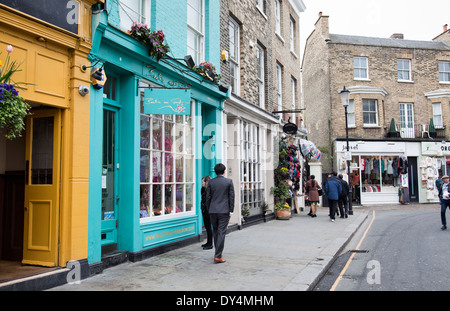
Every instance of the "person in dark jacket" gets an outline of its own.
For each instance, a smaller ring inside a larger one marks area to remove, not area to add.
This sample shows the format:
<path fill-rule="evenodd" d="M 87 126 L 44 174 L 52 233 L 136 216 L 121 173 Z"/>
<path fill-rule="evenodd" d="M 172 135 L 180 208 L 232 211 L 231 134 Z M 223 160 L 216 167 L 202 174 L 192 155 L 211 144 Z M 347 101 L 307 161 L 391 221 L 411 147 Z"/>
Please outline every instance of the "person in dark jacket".
<path fill-rule="evenodd" d="M 210 217 L 209 212 L 206 205 L 206 188 L 211 177 L 210 176 L 206 176 L 202 178 L 201 199 L 201 208 L 203 220 L 205 228 L 207 235 L 207 241 L 205 244 L 201 245 L 204 250 L 212 249 L 213 247 L 212 236 L 212 230 Z"/>
<path fill-rule="evenodd" d="M 215 251 L 214 263 L 222 263 L 226 262 L 222 257 L 222 252 L 224 248 L 225 237 L 230 217 L 234 210 L 234 204 L 235 196 L 233 183 L 231 179 L 224 177 L 224 175 L 226 168 L 222 163 L 216 165 L 214 169 L 217 176 L 209 181 L 206 190 L 206 206 L 208 209 L 210 215 L 213 228 L 213 236 Z"/>
<path fill-rule="evenodd" d="M 334 173 L 330 174 L 325 187 L 325 192 L 327 195 L 329 204 L 330 212 L 330 218 L 333 223 L 335 220 L 335 215 L 339 198 L 339 196 L 342 191 L 342 186 L 337 177 L 337 172 L 332 172 Z"/>
<path fill-rule="evenodd" d="M 343 180 L 343 175 L 339 173 L 338 177 L 339 181 L 340 182 L 342 187 L 342 191 L 339 197 L 339 202 L 338 200 L 340 214 L 340 218 L 348 218 L 348 212 L 349 208 L 348 203 L 348 199 L 349 189 L 350 191 L 349 185 L 347 181 Z"/>

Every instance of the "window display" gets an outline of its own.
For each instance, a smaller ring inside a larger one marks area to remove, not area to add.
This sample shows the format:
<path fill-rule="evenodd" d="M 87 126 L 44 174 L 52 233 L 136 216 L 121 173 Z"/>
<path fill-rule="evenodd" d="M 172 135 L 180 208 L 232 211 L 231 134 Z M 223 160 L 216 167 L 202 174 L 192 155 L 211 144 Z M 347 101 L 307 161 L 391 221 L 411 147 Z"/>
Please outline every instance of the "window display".
<path fill-rule="evenodd" d="M 194 211 L 194 179 L 195 181 L 193 143 L 194 124 L 190 115 L 154 115 L 144 114 L 143 103 L 143 91 L 141 97 L 140 138 L 140 219 L 150 219 L 154 217 L 161 217 Z"/>
<path fill-rule="evenodd" d="M 383 156 L 378 155 L 374 156 L 360 156 L 360 167 L 362 184 L 361 189 L 362 192 L 393 192 L 398 191 L 398 187 L 400 183 L 399 175 L 407 172 L 407 160 L 397 156 Z"/>
<path fill-rule="evenodd" d="M 261 214 L 261 204 L 263 199 L 263 195 L 261 171 L 260 153 L 261 147 L 259 142 L 260 130 L 255 124 L 251 124 L 246 122 L 242 122 L 241 127 L 242 138 L 241 143 L 241 190 L 242 210 L 248 211 L 250 215 Z"/>

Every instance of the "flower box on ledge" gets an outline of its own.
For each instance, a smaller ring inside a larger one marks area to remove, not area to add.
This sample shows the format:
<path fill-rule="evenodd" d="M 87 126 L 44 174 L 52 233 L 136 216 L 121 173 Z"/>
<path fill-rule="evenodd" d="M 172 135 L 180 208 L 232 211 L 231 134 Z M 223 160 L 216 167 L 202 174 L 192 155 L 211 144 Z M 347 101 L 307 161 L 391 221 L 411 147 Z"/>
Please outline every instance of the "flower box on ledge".
<path fill-rule="evenodd" d="M 168 53 L 170 52 L 170 47 L 164 43 L 165 36 L 162 30 L 155 31 L 151 31 L 146 24 L 139 23 L 134 21 L 128 34 L 135 39 L 148 47 L 150 56 L 155 57 L 158 61 L 162 58 Z"/>

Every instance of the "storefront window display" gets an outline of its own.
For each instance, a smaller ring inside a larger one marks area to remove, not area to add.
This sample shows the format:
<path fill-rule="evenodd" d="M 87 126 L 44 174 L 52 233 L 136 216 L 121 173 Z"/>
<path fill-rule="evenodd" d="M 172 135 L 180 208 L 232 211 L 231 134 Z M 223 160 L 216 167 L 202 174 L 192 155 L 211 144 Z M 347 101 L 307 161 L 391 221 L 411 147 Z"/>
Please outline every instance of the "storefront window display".
<path fill-rule="evenodd" d="M 152 115 L 144 114 L 143 103 L 143 91 L 141 97 L 140 138 L 140 218 L 150 220 L 157 217 L 170 217 L 178 214 L 194 212 L 194 159 L 193 140 L 194 126 L 192 115 Z"/>
<path fill-rule="evenodd" d="M 374 156 L 360 156 L 360 171 L 362 184 L 361 189 L 362 192 L 394 192 L 398 191 L 398 187 L 400 184 L 400 177 L 402 161 L 400 157 L 396 156 L 387 156 L 378 155 Z"/>
<path fill-rule="evenodd" d="M 262 202 L 263 196 L 261 169 L 261 156 L 260 158 L 261 147 L 259 142 L 260 134 L 260 129 L 255 124 L 251 124 L 246 122 L 242 122 L 241 127 L 242 138 L 241 143 L 241 198 L 242 210 L 248 210 L 251 216 L 261 212 L 260 207 Z"/>

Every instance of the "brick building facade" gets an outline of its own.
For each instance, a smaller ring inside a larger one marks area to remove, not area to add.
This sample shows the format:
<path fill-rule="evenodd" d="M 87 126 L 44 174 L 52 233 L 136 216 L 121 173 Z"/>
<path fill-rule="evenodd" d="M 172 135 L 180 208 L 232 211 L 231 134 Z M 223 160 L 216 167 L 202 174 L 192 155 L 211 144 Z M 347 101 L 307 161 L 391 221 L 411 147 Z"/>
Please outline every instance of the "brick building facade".
<path fill-rule="evenodd" d="M 277 139 L 281 134 L 281 128 L 290 116 L 292 122 L 296 122 L 300 128 L 300 114 L 272 114 L 277 110 L 288 110 L 300 107 L 300 42 L 299 37 L 300 13 L 306 10 L 302 0 L 276 0 L 245 1 L 229 0 L 221 2 L 221 50 L 228 53 L 228 61 L 221 66 L 222 85 L 230 85 L 229 97 L 224 104 L 224 153 L 223 158 L 227 160 L 228 176 L 233 179 L 236 188 L 240 189 L 235 205 L 250 212 L 250 216 L 260 217 L 262 201 L 269 202 L 269 208 L 273 208 L 273 198 L 269 190 L 274 184 L 274 176 L 273 172 L 278 160 Z M 230 223 L 242 224 L 241 213 L 234 213 Z"/>
<path fill-rule="evenodd" d="M 372 182 L 364 183 L 366 177 L 376 171 L 379 179 L 373 179 L 379 187 L 364 189 L 382 192 L 384 182 L 387 181 L 387 172 L 384 181 L 378 167 L 371 167 L 371 173 L 363 166 L 362 161 L 377 161 L 376 164 L 387 163 L 389 156 L 397 157 L 406 156 L 415 167 L 410 169 L 409 179 L 419 176 L 424 144 L 432 140 L 428 134 L 432 120 L 437 131 L 431 134 L 436 140 L 443 141 L 449 139 L 450 115 L 450 48 L 447 29 L 432 41 L 422 41 L 404 40 L 402 34 L 395 34 L 389 38 L 378 38 L 332 34 L 329 30 L 329 17 L 320 15 L 314 30 L 309 37 L 306 44 L 302 68 L 305 112 L 305 123 L 309 133 L 309 139 L 313 140 L 325 155 L 323 160 L 324 172 L 338 171 L 346 173 L 344 155 L 346 131 L 345 120 L 345 111 L 341 101 L 339 92 L 345 87 L 350 91 L 350 102 L 348 108 L 348 118 L 352 171 L 368 175 L 361 177 L 361 187 Z M 409 190 L 423 188 L 425 179 L 410 180 Z M 389 186 L 400 186 L 395 179 Z M 395 130 L 391 130 L 391 122 L 395 122 Z"/>

